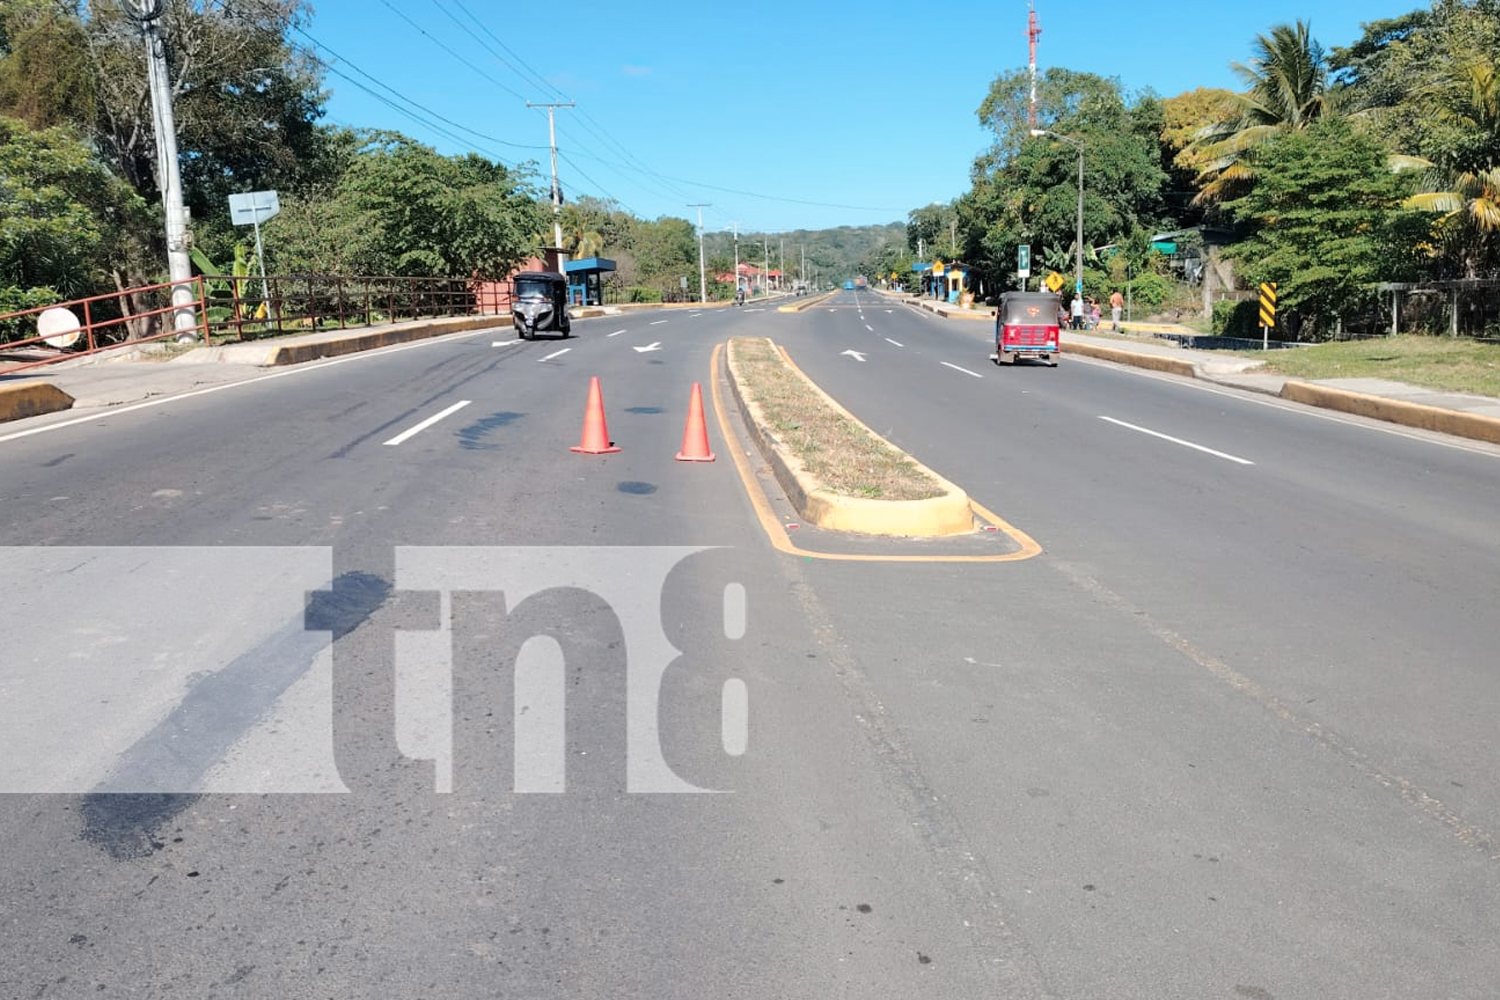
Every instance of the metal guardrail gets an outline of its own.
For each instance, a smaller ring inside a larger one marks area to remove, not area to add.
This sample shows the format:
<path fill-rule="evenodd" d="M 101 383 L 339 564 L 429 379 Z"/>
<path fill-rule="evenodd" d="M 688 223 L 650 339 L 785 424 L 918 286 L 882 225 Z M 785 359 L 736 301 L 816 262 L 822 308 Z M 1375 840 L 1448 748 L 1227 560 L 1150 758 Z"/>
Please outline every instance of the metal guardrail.
<path fill-rule="evenodd" d="M 283 334 L 509 310 L 512 285 L 508 282 L 479 284 L 464 279 L 387 276 L 344 277 L 317 275 L 233 276 L 204 275 L 190 279 L 196 324 L 190 331 L 203 342 L 236 342 Z M 149 343 L 180 335 L 172 322 L 171 291 L 181 283 L 154 284 L 0 315 L 0 374 L 13 373 L 134 344 Z M 61 337 L 39 328 L 43 312 L 65 309 L 78 321 L 77 335 Z"/>
<path fill-rule="evenodd" d="M 0 315 L 0 374 L 12 373 L 112 349 L 124 343 L 148 343 L 189 333 L 200 339 L 207 335 L 203 279 L 196 277 L 188 281 L 154 284 Z M 185 286 L 191 288 L 193 312 L 197 322 L 192 328 L 178 330 L 171 317 L 180 308 L 171 302 L 174 289 Z M 65 332 L 44 332 L 42 315 L 65 309 L 77 323 Z"/>
<path fill-rule="evenodd" d="M 1204 334 L 1183 334 L 1163 332 L 1152 332 L 1151 337 L 1171 341 L 1182 347 L 1204 350 L 1229 350 L 1260 351 L 1264 347 L 1272 350 L 1300 348 L 1308 345 L 1300 343 L 1277 341 L 1264 342 L 1260 339 L 1239 338 Z"/>
<path fill-rule="evenodd" d="M 433 277 L 290 275 L 273 275 L 263 279 L 259 276 L 205 276 L 207 324 L 211 337 L 240 341 L 292 332 L 461 315 L 469 315 L 481 311 L 480 285 L 467 279 Z M 509 301 L 509 287 L 504 295 L 492 296 L 497 303 Z"/>

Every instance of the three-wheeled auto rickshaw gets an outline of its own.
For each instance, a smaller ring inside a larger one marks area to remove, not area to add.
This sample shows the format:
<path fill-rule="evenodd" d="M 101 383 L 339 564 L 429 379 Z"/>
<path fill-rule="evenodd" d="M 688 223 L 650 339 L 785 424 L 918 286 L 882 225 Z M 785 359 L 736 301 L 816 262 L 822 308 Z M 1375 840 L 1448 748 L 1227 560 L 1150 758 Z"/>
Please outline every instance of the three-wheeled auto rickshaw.
<path fill-rule="evenodd" d="M 990 357 L 997 364 L 1013 364 L 1017 358 L 1028 357 L 1044 360 L 1055 367 L 1060 349 L 1059 342 L 1061 299 L 1051 292 L 1012 292 L 1002 294 L 996 313 L 995 350 Z"/>
<path fill-rule="evenodd" d="M 518 336 L 522 339 L 531 339 L 537 332 L 558 331 L 564 337 L 570 337 L 571 325 L 567 309 L 568 283 L 564 274 L 548 271 L 518 272 L 513 279 L 512 317 Z"/>

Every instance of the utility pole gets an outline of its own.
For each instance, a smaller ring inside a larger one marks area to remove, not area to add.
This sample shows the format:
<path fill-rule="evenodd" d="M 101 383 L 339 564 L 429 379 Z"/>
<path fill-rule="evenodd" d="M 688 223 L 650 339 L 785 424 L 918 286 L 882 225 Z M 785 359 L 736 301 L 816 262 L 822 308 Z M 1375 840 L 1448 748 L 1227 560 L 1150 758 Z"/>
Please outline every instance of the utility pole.
<path fill-rule="evenodd" d="M 768 297 L 770 292 L 769 283 L 769 253 L 768 238 L 763 236 L 763 248 L 765 263 L 765 271 L 762 278 L 763 292 Z"/>
<path fill-rule="evenodd" d="M 197 339 L 197 319 L 194 302 L 189 241 L 171 96 L 171 87 L 160 23 L 163 0 L 136 0 L 139 13 L 138 19 L 146 45 L 149 82 L 153 113 L 157 164 L 157 174 L 165 215 L 165 229 L 174 326 L 180 341 Z"/>
<path fill-rule="evenodd" d="M 697 203 L 686 206 L 698 208 L 698 231 L 700 266 L 700 302 L 706 304 L 706 275 L 704 257 L 702 211 L 703 207 L 710 207 L 712 203 Z M 735 280 L 738 281 L 738 275 Z"/>
<path fill-rule="evenodd" d="M 779 284 L 780 288 L 784 289 L 785 273 L 784 247 L 785 243 L 784 237 L 779 240 L 779 265 L 778 269 L 781 273 Z"/>
<path fill-rule="evenodd" d="M 805 289 L 807 281 L 805 245 L 798 245 L 801 253 L 800 279 Z"/>
<path fill-rule="evenodd" d="M 956 256 L 957 249 L 956 244 L 956 217 L 950 220 L 950 237 L 952 253 Z"/>
<path fill-rule="evenodd" d="M 734 235 L 734 256 L 735 262 L 734 273 L 734 277 L 736 288 L 736 295 L 740 288 L 739 259 L 737 221 L 732 223 Z"/>
<path fill-rule="evenodd" d="M 562 235 L 560 221 L 560 213 L 563 197 L 558 179 L 557 164 L 557 147 L 555 131 L 555 110 L 560 107 L 571 108 L 575 106 L 574 102 L 534 103 L 528 100 L 527 107 L 546 107 L 548 113 L 552 179 L 551 198 L 554 220 L 554 245 L 559 251 L 559 268 L 564 264 L 561 258 L 562 244 Z"/>

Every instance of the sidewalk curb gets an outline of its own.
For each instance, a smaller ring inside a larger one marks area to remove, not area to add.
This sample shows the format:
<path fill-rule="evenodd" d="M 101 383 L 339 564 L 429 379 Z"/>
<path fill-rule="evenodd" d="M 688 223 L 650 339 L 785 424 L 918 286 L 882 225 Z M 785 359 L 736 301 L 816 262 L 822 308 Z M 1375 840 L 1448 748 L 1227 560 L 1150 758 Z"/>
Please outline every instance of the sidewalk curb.
<path fill-rule="evenodd" d="M 510 316 L 489 315 L 445 322 L 437 321 L 419 326 L 373 331 L 333 339 L 296 344 L 274 345 L 261 364 L 266 367 L 276 367 L 297 364 L 451 334 L 512 325 Z"/>
<path fill-rule="evenodd" d="M 974 516 L 967 493 L 873 432 L 829 396 L 798 368 L 782 348 L 772 345 L 793 372 L 806 382 L 831 408 L 909 460 L 944 489 L 944 495 L 924 500 L 893 501 L 846 497 L 828 492 L 803 466 L 799 459 L 785 450 L 769 430 L 759 405 L 744 394 L 733 352 L 725 350 L 730 386 L 751 435 L 795 509 L 807 522 L 826 529 L 882 536 L 917 537 L 941 537 L 973 532 Z"/>
<path fill-rule="evenodd" d="M 1283 386 L 1279 396 L 1286 400 L 1441 433 L 1500 444 L 1500 419 L 1476 414 L 1381 397 L 1289 379 Z"/>
<path fill-rule="evenodd" d="M 51 383 L 39 381 L 24 381 L 11 384 L 0 384 L 0 423 L 26 418 L 69 409 L 74 405 L 75 398 Z"/>
<path fill-rule="evenodd" d="M 1060 346 L 1063 353 L 1071 353 L 1157 371 L 1189 377 L 1200 377 L 1196 367 L 1191 361 L 1153 354 L 1143 353 L 1082 343 L 1062 338 Z"/>

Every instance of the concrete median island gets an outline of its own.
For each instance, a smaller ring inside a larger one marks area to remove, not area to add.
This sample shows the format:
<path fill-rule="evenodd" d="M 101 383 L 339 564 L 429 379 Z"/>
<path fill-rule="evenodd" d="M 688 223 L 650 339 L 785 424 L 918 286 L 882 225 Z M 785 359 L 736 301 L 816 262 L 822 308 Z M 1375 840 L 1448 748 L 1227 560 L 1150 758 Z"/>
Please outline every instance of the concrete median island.
<path fill-rule="evenodd" d="M 50 383 L 34 380 L 0 384 L 0 423 L 70 409 L 75 401 L 73 397 Z"/>
<path fill-rule="evenodd" d="M 973 532 L 974 516 L 966 493 L 877 435 L 809 380 L 782 350 L 766 338 L 740 337 L 731 339 L 726 353 L 732 390 L 753 438 L 794 507 L 807 522 L 828 529 L 883 536 L 936 537 Z"/>

